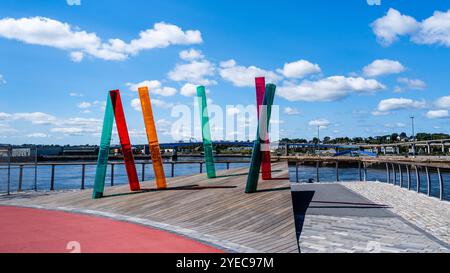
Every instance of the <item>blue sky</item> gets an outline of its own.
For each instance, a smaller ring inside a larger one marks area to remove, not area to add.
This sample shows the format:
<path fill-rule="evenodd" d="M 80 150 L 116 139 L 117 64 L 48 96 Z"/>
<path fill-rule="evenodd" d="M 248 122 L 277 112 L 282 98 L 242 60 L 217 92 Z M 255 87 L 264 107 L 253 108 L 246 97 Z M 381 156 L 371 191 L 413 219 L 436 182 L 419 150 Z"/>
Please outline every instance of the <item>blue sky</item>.
<path fill-rule="evenodd" d="M 227 1 L 131 1 L 81 0 L 81 5 L 68 5 L 66 0 L 28 1 L 2 0 L 0 7 L 0 143 L 73 144 L 98 144 L 104 102 L 109 89 L 120 89 L 133 144 L 146 143 L 141 113 L 133 108 L 132 101 L 138 97 L 132 86 L 143 81 L 152 81 L 151 98 L 159 104 L 153 106 L 161 142 L 174 141 L 169 129 L 176 119 L 170 115 L 174 105 L 183 104 L 193 108 L 192 86 L 206 84 L 211 102 L 218 106 L 255 104 L 255 93 L 251 76 L 265 76 L 277 84 L 276 104 L 280 107 L 280 137 L 313 138 L 316 134 L 316 125 L 322 126 L 321 136 L 369 136 L 411 131 L 409 116 L 415 115 L 417 131 L 449 133 L 450 85 L 448 74 L 450 70 L 450 1 L 382 1 L 380 6 L 369 6 L 365 0 L 339 1 L 240 1 L 238 5 Z"/>

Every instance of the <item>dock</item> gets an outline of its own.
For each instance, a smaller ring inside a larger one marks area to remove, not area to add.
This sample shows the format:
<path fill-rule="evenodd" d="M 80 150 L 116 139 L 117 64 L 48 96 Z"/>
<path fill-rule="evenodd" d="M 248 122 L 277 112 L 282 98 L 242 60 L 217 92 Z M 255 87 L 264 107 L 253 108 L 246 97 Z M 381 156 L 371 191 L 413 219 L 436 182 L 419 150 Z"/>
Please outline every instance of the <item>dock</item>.
<path fill-rule="evenodd" d="M 151 227 L 187 237 L 227 252 L 250 253 L 371 252 L 450 252 L 450 203 L 389 184 L 366 181 L 302 184 L 289 182 L 288 162 L 273 163 L 273 180 L 259 182 L 258 192 L 251 194 L 244 193 L 248 168 L 243 168 L 220 171 L 216 179 L 207 179 L 205 174 L 168 178 L 168 190 L 156 190 L 153 181 L 141 182 L 141 192 L 129 192 L 128 185 L 105 188 L 105 198 L 92 201 L 91 190 L 28 192 L 0 196 L 0 205 L 27 207 L 92 215 Z"/>
<path fill-rule="evenodd" d="M 299 253 L 296 239 L 290 188 L 288 177 L 287 164 L 274 164 L 274 180 L 260 182 L 258 192 L 254 194 L 244 194 L 247 169 L 236 169 L 218 172 L 218 179 L 207 179 L 205 174 L 198 174 L 193 176 L 168 178 L 168 190 L 154 190 L 155 186 L 153 181 L 141 183 L 142 192 L 130 194 L 128 186 L 117 186 L 105 189 L 106 198 L 91 200 L 92 190 L 81 191 L 36 193 L 7 196 L 0 197 L 0 205 L 9 205 L 30 207 L 54 210 L 61 210 L 100 216 L 142 224 L 172 232 L 181 235 L 209 244 L 229 252 L 268 252 Z"/>

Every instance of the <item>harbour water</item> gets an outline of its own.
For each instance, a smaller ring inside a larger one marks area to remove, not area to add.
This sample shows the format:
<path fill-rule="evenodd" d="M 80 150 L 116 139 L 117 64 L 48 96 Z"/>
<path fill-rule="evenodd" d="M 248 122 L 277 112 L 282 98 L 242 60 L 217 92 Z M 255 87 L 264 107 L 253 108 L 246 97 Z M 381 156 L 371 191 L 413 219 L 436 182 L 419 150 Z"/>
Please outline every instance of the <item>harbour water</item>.
<path fill-rule="evenodd" d="M 81 185 L 81 165 L 60 165 L 55 167 L 55 173 L 54 184 L 55 190 L 79 189 Z M 50 189 L 51 173 L 51 166 L 37 166 L 37 182 L 35 185 L 35 166 L 30 166 L 23 169 L 22 190 L 34 190 L 36 185 L 38 191 L 45 191 Z M 301 165 L 298 171 L 299 183 L 305 183 L 309 181 L 316 182 L 316 170 L 315 166 Z M 174 170 L 174 175 L 179 176 L 199 174 L 199 163 L 193 163 L 191 164 L 176 164 Z M 356 167 L 340 167 L 339 172 L 339 181 L 359 181 L 359 169 Z M 386 170 L 382 168 L 369 168 L 367 172 L 367 181 L 374 181 L 387 182 L 387 177 Z M 319 170 L 319 178 L 320 182 L 336 182 L 336 171 L 334 167 L 321 167 Z M 114 185 L 122 185 L 128 183 L 125 166 L 117 164 L 114 170 Z M 92 189 L 95 175 L 95 165 L 86 165 L 85 174 L 85 189 Z M 19 168 L 15 166 L 11 168 L 10 177 L 10 192 L 17 192 L 19 180 Z M 0 193 L 7 193 L 8 183 L 8 169 L 4 166 L 0 166 Z M 430 170 L 431 186 L 431 195 L 435 197 L 439 197 L 439 180 L 435 170 Z M 444 199 L 450 201 L 450 173 L 444 172 L 442 174 L 444 181 Z M 427 178 L 425 172 L 421 170 L 420 175 L 421 186 L 419 192 L 427 194 Z M 154 179 L 152 165 L 147 163 L 145 166 L 145 180 L 150 180 Z M 296 182 L 297 176 L 295 166 L 289 166 L 289 178 L 291 182 Z M 250 163 L 241 163 L 237 162 L 230 164 L 230 168 L 248 168 Z M 417 186 L 415 171 L 411 171 L 411 189 L 415 190 Z M 110 186 L 111 176 L 111 169 L 108 168 L 105 186 Z M 216 163 L 216 170 L 225 170 L 228 166 L 224 163 Z M 164 164 L 166 176 L 170 176 L 171 172 L 171 164 Z M 407 179 L 406 170 L 403 170 L 403 187 L 407 188 Z M 135 164 L 140 180 L 142 172 L 142 164 Z M 400 181 L 400 175 L 397 169 L 395 182 L 399 185 Z M 232 161 L 234 158 L 221 158 L 221 160 L 227 160 Z M 393 178 L 393 174 L 391 171 L 391 182 Z"/>

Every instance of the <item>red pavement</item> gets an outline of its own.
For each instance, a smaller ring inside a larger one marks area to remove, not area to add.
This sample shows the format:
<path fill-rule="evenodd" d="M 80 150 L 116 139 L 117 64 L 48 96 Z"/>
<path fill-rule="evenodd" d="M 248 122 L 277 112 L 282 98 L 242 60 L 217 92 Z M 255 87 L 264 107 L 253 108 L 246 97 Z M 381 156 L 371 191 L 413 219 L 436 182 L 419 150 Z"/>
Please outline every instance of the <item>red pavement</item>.
<path fill-rule="evenodd" d="M 210 253 L 222 252 L 222 251 L 193 240 L 167 232 L 135 224 L 98 217 L 63 212 L 4 206 L 0 206 L 0 253 L 69 253 L 73 252 L 92 253 Z"/>

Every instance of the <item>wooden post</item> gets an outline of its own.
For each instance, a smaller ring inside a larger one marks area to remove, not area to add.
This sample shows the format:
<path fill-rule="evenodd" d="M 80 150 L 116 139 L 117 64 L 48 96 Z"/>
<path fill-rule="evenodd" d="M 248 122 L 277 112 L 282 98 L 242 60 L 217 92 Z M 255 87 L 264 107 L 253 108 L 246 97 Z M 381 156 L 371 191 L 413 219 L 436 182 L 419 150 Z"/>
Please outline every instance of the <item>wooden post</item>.
<path fill-rule="evenodd" d="M 142 168 L 141 181 L 145 181 L 145 165 L 147 164 L 143 163 L 142 164 Z"/>
<path fill-rule="evenodd" d="M 111 180 L 110 184 L 112 188 L 114 185 L 114 165 L 116 165 L 112 163 L 111 166 Z"/>
<path fill-rule="evenodd" d="M 429 171 L 428 167 L 425 167 L 427 179 L 427 195 L 430 196 L 431 196 L 431 180 Z"/>
<path fill-rule="evenodd" d="M 174 164 L 176 163 L 172 162 L 171 163 L 171 177 L 174 177 Z"/>
<path fill-rule="evenodd" d="M 50 190 L 53 191 L 54 191 L 54 182 L 55 170 L 55 166 L 53 163 L 51 166 L 51 175 Z"/>
<path fill-rule="evenodd" d="M 296 162 L 296 180 L 297 184 L 299 181 L 299 173 L 298 162 Z"/>
<path fill-rule="evenodd" d="M 400 185 L 401 189 L 403 185 L 403 174 L 402 169 L 400 164 L 398 165 L 399 169 L 399 173 Z"/>
<path fill-rule="evenodd" d="M 200 162 L 200 173 L 203 173 L 203 164 L 204 163 Z"/>
<path fill-rule="evenodd" d="M 230 168 L 230 162 L 226 162 L 226 167 L 228 171 Z"/>
<path fill-rule="evenodd" d="M 81 190 L 84 190 L 85 188 L 85 164 L 82 164 L 82 169 L 81 184 Z"/>
<path fill-rule="evenodd" d="M 444 200 L 444 183 L 443 178 L 441 173 L 440 168 L 437 168 L 438 175 L 440 188 L 440 200 Z"/>
<path fill-rule="evenodd" d="M 316 181 L 319 182 L 320 182 L 319 171 L 319 166 L 320 162 L 318 160 L 316 163 Z"/>
<path fill-rule="evenodd" d="M 339 182 L 340 181 L 339 178 L 339 161 L 336 161 L 336 181 Z"/>
<path fill-rule="evenodd" d="M 415 166 L 416 175 L 417 187 L 417 192 L 420 193 L 420 174 L 417 166 Z"/>
<path fill-rule="evenodd" d="M 23 165 L 20 165 L 19 170 L 19 175 L 18 188 L 18 192 L 21 192 L 22 190 L 23 174 Z"/>

